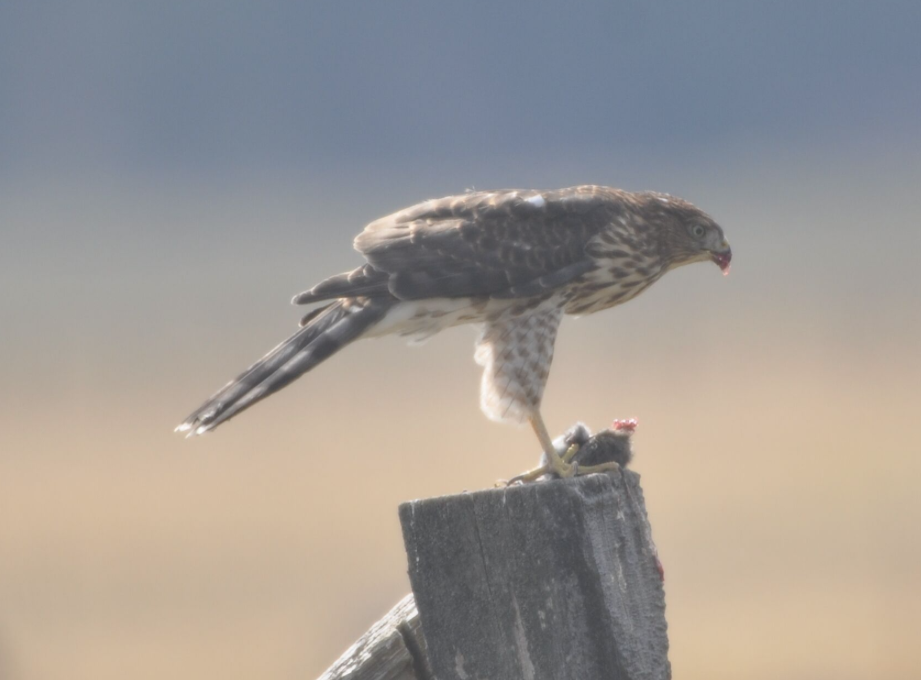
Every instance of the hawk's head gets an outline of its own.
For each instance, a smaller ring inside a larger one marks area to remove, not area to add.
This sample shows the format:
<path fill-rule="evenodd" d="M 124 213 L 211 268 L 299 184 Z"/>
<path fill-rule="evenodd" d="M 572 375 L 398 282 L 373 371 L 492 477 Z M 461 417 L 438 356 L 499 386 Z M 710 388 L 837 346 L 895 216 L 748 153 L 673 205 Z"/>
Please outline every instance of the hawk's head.
<path fill-rule="evenodd" d="M 671 268 L 700 261 L 713 261 L 719 266 L 725 275 L 729 273 L 732 252 L 721 227 L 708 215 L 687 201 L 664 194 L 646 193 L 645 211 L 649 216 L 649 220 L 658 226 L 661 253 Z"/>

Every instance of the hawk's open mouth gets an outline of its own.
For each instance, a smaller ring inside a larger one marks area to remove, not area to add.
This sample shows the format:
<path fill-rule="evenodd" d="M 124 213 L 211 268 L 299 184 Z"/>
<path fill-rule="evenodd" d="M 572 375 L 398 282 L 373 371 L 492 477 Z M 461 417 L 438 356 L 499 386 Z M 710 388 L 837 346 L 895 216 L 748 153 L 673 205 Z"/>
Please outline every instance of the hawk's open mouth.
<path fill-rule="evenodd" d="M 720 252 L 714 252 L 711 256 L 713 260 L 721 269 L 724 275 L 728 275 L 730 271 L 730 265 L 732 256 L 731 249 Z"/>

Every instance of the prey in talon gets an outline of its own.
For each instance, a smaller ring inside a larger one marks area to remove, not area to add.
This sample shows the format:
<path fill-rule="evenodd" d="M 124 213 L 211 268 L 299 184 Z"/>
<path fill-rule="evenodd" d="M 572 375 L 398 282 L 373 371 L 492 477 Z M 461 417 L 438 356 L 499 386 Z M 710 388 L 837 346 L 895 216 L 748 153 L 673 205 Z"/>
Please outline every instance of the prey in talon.
<path fill-rule="evenodd" d="M 610 429 L 603 430 L 593 435 L 584 424 L 578 423 L 561 436 L 552 441 L 554 448 L 562 460 L 570 466 L 568 475 L 561 475 L 553 467 L 546 454 L 542 454 L 540 466 L 516 476 L 503 484 L 508 485 L 533 481 L 543 478 L 557 478 L 590 474 L 623 468 L 632 460 L 632 445 L 631 438 L 637 428 L 637 422 L 634 418 L 626 420 L 614 420 Z"/>

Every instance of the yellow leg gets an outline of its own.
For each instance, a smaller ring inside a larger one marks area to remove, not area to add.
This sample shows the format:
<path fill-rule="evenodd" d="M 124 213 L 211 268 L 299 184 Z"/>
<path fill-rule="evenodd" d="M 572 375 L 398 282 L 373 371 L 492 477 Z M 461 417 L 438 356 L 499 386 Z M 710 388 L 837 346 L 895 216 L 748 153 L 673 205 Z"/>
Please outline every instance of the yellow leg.
<path fill-rule="evenodd" d="M 529 421 L 540 442 L 543 451 L 547 459 L 547 467 L 559 476 L 564 478 L 572 476 L 574 471 L 572 466 L 564 460 L 557 452 L 553 444 L 552 440 L 538 411 L 529 417 Z"/>
<path fill-rule="evenodd" d="M 528 420 L 539 441 L 545 456 L 546 463 L 538 467 L 519 474 L 507 481 L 501 480 L 497 482 L 497 486 L 505 486 L 520 482 L 528 482 L 533 481 L 544 475 L 552 472 L 561 477 L 569 477 L 573 475 L 573 465 L 566 461 L 558 454 L 539 412 L 535 412 Z"/>

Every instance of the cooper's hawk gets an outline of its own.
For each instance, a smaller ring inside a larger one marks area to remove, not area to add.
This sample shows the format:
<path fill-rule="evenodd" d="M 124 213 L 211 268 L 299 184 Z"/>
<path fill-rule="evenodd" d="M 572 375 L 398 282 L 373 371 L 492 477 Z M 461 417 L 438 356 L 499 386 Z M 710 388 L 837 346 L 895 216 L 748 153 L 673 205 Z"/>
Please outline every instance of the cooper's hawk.
<path fill-rule="evenodd" d="M 484 368 L 480 404 L 487 417 L 499 421 L 529 422 L 537 434 L 551 470 L 564 477 L 577 471 L 555 451 L 539 410 L 550 366 L 557 329 L 563 314 L 586 315 L 633 299 L 672 268 L 695 262 L 714 261 L 727 274 L 732 253 L 721 229 L 710 217 L 686 201 L 656 192 L 632 193 L 600 186 L 580 186 L 552 191 L 514 190 L 474 192 L 423 202 L 370 223 L 353 243 L 368 263 L 352 271 L 331 277 L 293 298 L 296 304 L 324 302 L 303 318 L 300 329 L 206 401 L 176 429 L 192 436 L 211 430 L 263 398 L 284 387 L 356 339 L 393 334 L 422 339 L 454 325 L 474 323 L 482 327 L 474 358 Z"/>

